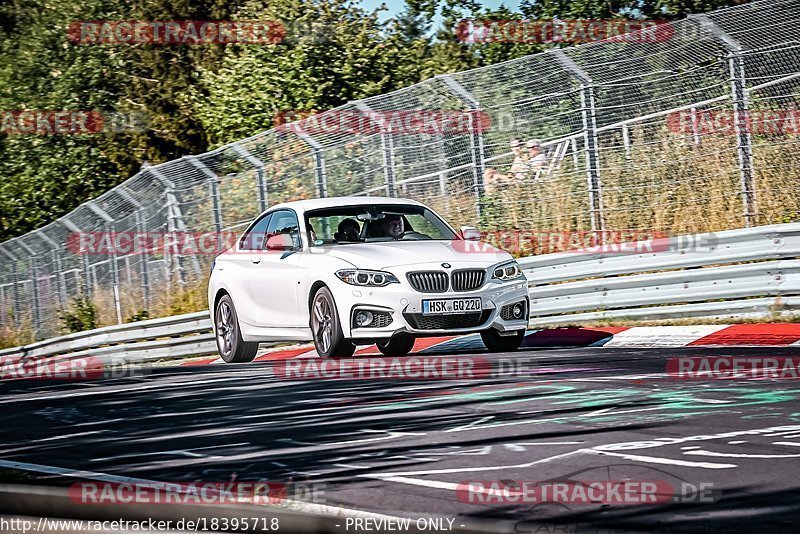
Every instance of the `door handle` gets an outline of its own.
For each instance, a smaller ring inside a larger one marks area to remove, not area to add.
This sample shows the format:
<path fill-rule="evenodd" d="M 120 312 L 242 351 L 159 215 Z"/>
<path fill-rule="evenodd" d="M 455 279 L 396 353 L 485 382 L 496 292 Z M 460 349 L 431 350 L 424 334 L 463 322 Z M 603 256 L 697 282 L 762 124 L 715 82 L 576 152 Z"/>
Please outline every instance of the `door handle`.
<path fill-rule="evenodd" d="M 253 264 L 258 264 L 261 262 L 261 258 L 257 256 L 250 259 Z"/>

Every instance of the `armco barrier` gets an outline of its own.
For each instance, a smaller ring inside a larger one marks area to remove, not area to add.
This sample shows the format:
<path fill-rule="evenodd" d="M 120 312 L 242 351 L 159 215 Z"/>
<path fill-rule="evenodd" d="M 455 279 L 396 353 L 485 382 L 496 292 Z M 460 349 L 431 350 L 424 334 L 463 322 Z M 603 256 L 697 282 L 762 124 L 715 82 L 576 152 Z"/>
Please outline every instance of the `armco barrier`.
<path fill-rule="evenodd" d="M 672 238 L 665 242 L 656 242 L 655 251 L 637 254 L 608 252 L 589 253 L 567 252 L 519 259 L 529 281 L 531 302 L 531 326 L 561 325 L 587 321 L 613 319 L 644 319 L 764 317 L 775 313 L 800 310 L 800 222 Z M 130 363 L 217 354 L 208 311 L 194 313 L 113 326 L 63 336 L 0 351 L 0 357 L 44 358 L 58 355 L 71 357 L 92 356 L 105 358 L 109 364 Z"/>
<path fill-rule="evenodd" d="M 637 247 L 617 247 L 610 252 L 582 253 L 568 252 L 523 258 L 519 261 L 529 281 L 531 300 L 531 326 L 570 324 L 582 321 L 619 318 L 664 319 L 687 317 L 725 318 L 764 316 L 777 311 L 792 311 L 800 306 L 800 281 L 800 260 L 791 258 L 800 258 L 800 223 L 791 223 L 672 238 L 654 243 L 653 251 L 638 253 L 620 253 L 615 250 Z"/>
<path fill-rule="evenodd" d="M 111 326 L 57 337 L 27 345 L 0 351 L 0 357 L 43 358 L 58 356 L 69 358 L 75 358 L 87 356 L 102 357 L 107 363 L 112 365 L 217 354 L 210 317 L 207 311 Z"/>

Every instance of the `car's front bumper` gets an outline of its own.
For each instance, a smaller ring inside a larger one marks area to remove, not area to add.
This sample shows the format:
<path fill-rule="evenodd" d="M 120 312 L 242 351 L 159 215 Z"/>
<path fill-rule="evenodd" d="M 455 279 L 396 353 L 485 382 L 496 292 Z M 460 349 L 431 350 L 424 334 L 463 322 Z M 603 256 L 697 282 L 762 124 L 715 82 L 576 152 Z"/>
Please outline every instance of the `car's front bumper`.
<path fill-rule="evenodd" d="M 336 290 L 336 301 L 344 335 L 356 341 L 386 339 L 397 333 L 403 332 L 421 336 L 429 336 L 471 333 L 493 328 L 501 332 L 523 330 L 528 326 L 529 302 L 527 281 L 522 278 L 511 282 L 490 281 L 478 290 L 457 292 L 449 291 L 442 293 L 423 293 L 415 291 L 404 284 L 391 284 L 385 287 L 357 287 L 342 283 Z M 422 311 L 422 300 L 472 298 L 481 297 L 482 311 L 468 314 L 453 314 L 445 316 L 423 316 Z M 360 309 L 390 315 L 392 321 L 379 327 L 355 327 L 353 317 Z M 525 308 L 521 319 L 503 318 L 500 313 L 503 307 L 524 301 Z"/>

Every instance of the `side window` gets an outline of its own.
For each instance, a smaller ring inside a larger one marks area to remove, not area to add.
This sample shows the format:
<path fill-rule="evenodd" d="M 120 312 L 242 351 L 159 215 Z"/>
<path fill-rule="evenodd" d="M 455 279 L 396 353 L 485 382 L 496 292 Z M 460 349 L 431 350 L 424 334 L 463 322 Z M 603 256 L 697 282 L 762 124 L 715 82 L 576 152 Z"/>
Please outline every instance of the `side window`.
<path fill-rule="evenodd" d="M 272 214 L 267 214 L 258 221 L 241 239 L 240 246 L 240 250 L 262 250 L 266 241 L 265 234 L 266 236 L 268 226 L 272 217 Z"/>
<path fill-rule="evenodd" d="M 291 247 L 298 249 L 301 247 L 301 244 L 298 220 L 294 212 L 290 210 L 280 210 L 273 213 L 268 226 L 266 240 L 276 235 L 288 236 L 285 239 L 287 247 L 291 242 Z"/>

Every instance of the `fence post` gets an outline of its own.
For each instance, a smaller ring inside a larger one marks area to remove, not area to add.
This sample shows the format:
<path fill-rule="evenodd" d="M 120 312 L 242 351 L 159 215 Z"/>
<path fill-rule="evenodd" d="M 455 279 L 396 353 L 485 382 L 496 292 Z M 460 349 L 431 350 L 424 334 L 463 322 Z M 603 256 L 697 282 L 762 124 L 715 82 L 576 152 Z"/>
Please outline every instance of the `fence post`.
<path fill-rule="evenodd" d="M 378 125 L 380 129 L 383 164 L 386 192 L 389 197 L 397 197 L 395 182 L 396 182 L 396 173 L 394 152 L 393 133 L 390 127 L 387 129 L 385 118 L 378 113 L 374 112 L 367 104 L 362 101 L 353 101 L 356 108 L 365 113 L 368 119 Z"/>
<path fill-rule="evenodd" d="M 167 213 L 167 232 L 172 240 L 170 265 L 173 257 L 176 265 L 172 272 L 177 272 L 178 276 L 178 282 L 182 287 L 185 283 L 183 261 L 182 256 L 174 240 L 173 234 L 177 231 L 178 224 L 176 220 L 176 214 L 174 210 L 174 206 L 177 202 L 174 193 L 175 185 L 169 180 L 159 171 L 149 165 L 144 171 L 149 171 L 152 176 L 165 188 L 165 192 Z M 170 283 L 171 276 L 168 271 L 167 276 L 167 283 Z M 169 266 L 167 268 L 169 272 Z"/>
<path fill-rule="evenodd" d="M 475 193 L 478 200 L 477 207 L 479 219 L 482 214 L 482 208 L 480 200 L 483 196 L 485 192 L 484 176 L 485 172 L 485 158 L 483 138 L 479 115 L 480 109 L 479 103 L 470 92 L 465 89 L 462 85 L 449 74 L 435 76 L 435 78 L 445 84 L 449 91 L 459 98 L 462 102 L 466 104 L 470 110 L 470 152 L 472 163 L 474 181 Z"/>
<path fill-rule="evenodd" d="M 439 191 L 440 195 L 444 198 L 448 198 L 447 189 L 447 171 L 442 171 L 438 173 L 438 179 Z"/>
<path fill-rule="evenodd" d="M 738 160 L 740 171 L 740 177 L 743 199 L 744 221 L 746 227 L 755 226 L 757 217 L 756 194 L 755 190 L 752 145 L 749 121 L 749 102 L 746 84 L 744 65 L 741 45 L 734 49 L 729 49 L 729 66 L 732 76 L 731 85 L 734 116 L 734 125 L 737 137 L 737 144 Z"/>
<path fill-rule="evenodd" d="M 626 160 L 631 160 L 631 151 L 630 134 L 630 130 L 628 124 L 622 124 L 622 136 L 624 147 L 625 156 Z"/>
<path fill-rule="evenodd" d="M 220 180 L 217 175 L 197 158 L 193 156 L 189 156 L 185 158 L 203 174 L 208 178 L 209 190 L 212 202 L 212 213 L 214 226 L 216 234 L 216 253 L 221 253 L 223 244 L 222 237 L 223 223 L 223 219 L 219 186 Z"/>
<path fill-rule="evenodd" d="M 119 285 L 119 275 L 116 246 L 112 237 L 114 230 L 114 219 L 108 213 L 103 210 L 92 201 L 88 201 L 85 205 L 99 217 L 105 221 L 105 230 L 111 241 L 110 265 L 112 280 L 112 289 L 116 315 L 118 324 L 122 324 L 122 315 Z"/>
<path fill-rule="evenodd" d="M 701 141 L 698 129 L 698 123 L 697 108 L 693 106 L 690 109 L 690 117 L 692 128 L 692 136 L 695 146 L 701 146 Z"/>
<path fill-rule="evenodd" d="M 144 310 L 149 311 L 150 307 L 149 269 L 149 245 L 146 245 L 145 249 L 140 252 L 140 280 L 142 291 Z M 144 208 L 140 207 L 135 213 L 136 232 L 139 234 L 145 234 L 145 229 L 143 213 Z"/>
<path fill-rule="evenodd" d="M 87 300 L 91 300 L 93 289 L 90 276 L 88 252 L 78 251 L 81 257 L 81 269 L 83 272 L 83 279 L 82 296 Z M 58 220 L 64 227 L 78 236 L 78 243 L 80 243 L 80 235 L 83 231 L 66 216 L 65 216 Z"/>
<path fill-rule="evenodd" d="M 259 197 L 259 208 L 260 212 L 266 211 L 268 204 L 268 192 L 265 179 L 265 167 L 262 161 L 250 153 L 247 149 L 235 142 L 231 146 L 235 152 L 241 156 L 256 169 L 256 179 Z"/>
<path fill-rule="evenodd" d="M 140 282 L 142 289 L 142 297 L 145 311 L 149 310 L 150 297 L 149 284 L 149 267 L 148 263 L 149 259 L 149 245 L 146 245 L 144 250 L 139 251 L 140 269 Z M 134 214 L 135 222 L 136 234 L 143 236 L 145 233 L 144 206 L 139 202 L 130 194 L 121 187 L 113 189 L 136 209 Z"/>
<path fill-rule="evenodd" d="M 747 228 L 756 224 L 757 215 L 756 194 L 754 183 L 754 174 L 752 144 L 749 122 L 749 100 L 743 54 L 744 48 L 740 42 L 728 34 L 706 15 L 690 15 L 689 18 L 699 24 L 706 30 L 715 36 L 728 55 L 728 67 L 730 78 L 734 120 L 734 128 L 737 138 L 737 149 L 743 207 L 744 224 Z"/>
<path fill-rule="evenodd" d="M 19 238 L 14 238 L 10 240 L 23 249 L 28 256 L 28 263 L 29 273 L 31 281 L 33 294 L 33 301 L 31 304 L 31 316 L 34 323 L 34 338 L 38 334 L 40 327 L 38 288 L 36 277 L 35 261 L 36 253 L 23 241 Z"/>
<path fill-rule="evenodd" d="M 312 150 L 314 154 L 315 164 L 315 172 L 318 196 L 320 198 L 325 198 L 328 196 L 327 185 L 327 180 L 323 149 L 322 145 L 309 135 L 303 132 L 298 127 L 297 136 L 307 144 Z"/>
<path fill-rule="evenodd" d="M 57 296 L 60 309 L 65 311 L 66 307 L 66 286 L 63 273 L 61 258 L 58 249 L 58 244 L 54 241 L 42 231 L 35 232 L 35 234 L 52 248 L 51 254 L 56 271 L 54 278 Z"/>
<path fill-rule="evenodd" d="M 11 261 L 12 296 L 12 305 L 14 321 L 17 327 L 19 327 L 18 319 L 20 314 L 19 300 L 18 273 L 17 266 L 18 258 L 6 250 L 4 246 L 0 246 L 0 249 Z"/>
<path fill-rule="evenodd" d="M 174 193 L 175 185 L 162 173 L 155 167 L 148 167 L 146 170 L 150 172 L 166 189 L 167 206 L 169 216 L 168 223 L 168 232 L 181 232 L 185 240 L 188 236 L 188 231 L 183 218 L 177 198 Z M 185 283 L 185 281 L 182 255 L 176 242 L 173 247 L 174 253 L 178 264 L 179 280 L 180 285 Z M 197 275 L 200 275 L 201 271 L 196 255 L 192 254 L 191 257 L 193 269 Z M 198 250 L 195 245 L 194 250 Z M 170 230 L 169 226 L 173 227 Z"/>
<path fill-rule="evenodd" d="M 581 84 L 581 106 L 584 137 L 584 146 L 587 169 L 587 179 L 592 231 L 603 231 L 604 223 L 601 180 L 600 173 L 594 87 L 591 77 L 560 49 L 551 49 L 553 54 L 561 66 L 574 78 Z"/>

